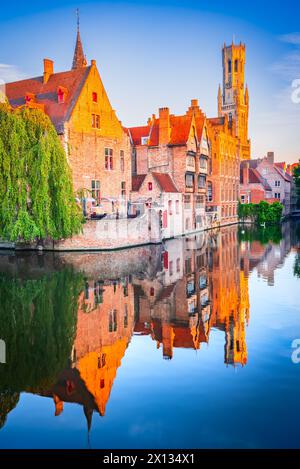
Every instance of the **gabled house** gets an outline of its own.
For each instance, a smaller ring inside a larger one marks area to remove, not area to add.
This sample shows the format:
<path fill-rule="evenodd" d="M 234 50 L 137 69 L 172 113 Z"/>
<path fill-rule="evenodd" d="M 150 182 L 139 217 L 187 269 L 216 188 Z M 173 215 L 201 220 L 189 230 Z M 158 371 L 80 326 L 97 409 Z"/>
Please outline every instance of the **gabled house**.
<path fill-rule="evenodd" d="M 122 126 L 110 103 L 94 59 L 88 66 L 84 55 L 79 30 L 78 30 L 73 61 L 71 70 L 55 73 L 53 60 L 44 59 L 44 68 L 41 76 L 6 84 L 6 92 L 10 105 L 14 108 L 22 107 L 37 108 L 45 112 L 50 118 L 63 144 L 72 173 L 75 191 L 95 200 L 94 205 L 102 204 L 106 213 L 117 212 L 126 216 L 128 196 L 131 189 L 131 153 L 130 140 L 127 132 Z"/>
<path fill-rule="evenodd" d="M 241 203 L 254 203 L 256 204 L 263 200 L 267 201 L 271 203 L 275 200 L 272 193 L 272 189 L 265 178 L 263 178 L 256 168 L 250 166 L 256 166 L 250 161 L 241 161 L 240 176 L 240 199 Z"/>
<path fill-rule="evenodd" d="M 261 200 L 265 200 L 271 203 L 271 202 L 278 201 L 282 203 L 284 208 L 283 213 L 284 215 L 288 215 L 291 210 L 291 198 L 293 179 L 285 170 L 285 164 L 274 162 L 274 152 L 269 152 L 265 158 L 243 161 L 241 165 L 241 184 L 240 189 L 241 201 L 257 203 Z M 258 190 L 258 186 L 260 186 L 260 193 Z M 242 196 L 246 196 L 244 201 Z"/>
<path fill-rule="evenodd" d="M 182 194 L 180 194 L 174 182 L 169 174 L 165 173 L 149 172 L 145 174 L 132 176 L 132 188 L 131 201 L 132 213 L 141 214 L 145 208 L 156 210 L 159 215 L 161 234 L 161 239 L 167 239 L 182 235 L 182 222 L 183 216 L 182 209 Z"/>

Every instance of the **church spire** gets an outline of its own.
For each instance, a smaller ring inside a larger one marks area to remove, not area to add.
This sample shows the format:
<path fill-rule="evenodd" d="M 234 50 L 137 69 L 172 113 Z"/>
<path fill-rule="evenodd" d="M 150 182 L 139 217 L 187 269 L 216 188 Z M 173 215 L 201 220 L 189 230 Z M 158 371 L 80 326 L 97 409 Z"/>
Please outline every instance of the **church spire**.
<path fill-rule="evenodd" d="M 77 9 L 77 34 L 75 50 L 73 59 L 72 70 L 78 69 L 79 68 L 87 66 L 87 62 L 83 52 L 83 49 L 80 34 L 79 10 L 80 9 Z"/>

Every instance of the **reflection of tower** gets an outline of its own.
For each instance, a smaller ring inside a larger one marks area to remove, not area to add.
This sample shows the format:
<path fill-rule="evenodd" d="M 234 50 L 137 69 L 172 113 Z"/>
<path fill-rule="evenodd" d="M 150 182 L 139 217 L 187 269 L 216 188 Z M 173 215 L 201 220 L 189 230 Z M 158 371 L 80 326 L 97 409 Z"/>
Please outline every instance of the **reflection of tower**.
<path fill-rule="evenodd" d="M 244 44 L 234 45 L 233 43 L 229 46 L 224 45 L 222 52 L 223 62 L 223 91 L 219 86 L 218 97 L 218 109 L 219 117 L 226 115 L 228 116 L 229 123 L 235 126 L 237 136 L 240 140 L 241 144 L 241 159 L 246 159 L 250 158 L 250 143 L 248 139 L 248 126 L 249 100 L 248 86 L 245 87 L 245 68 L 246 52 Z"/>
<path fill-rule="evenodd" d="M 233 365 L 240 364 L 243 366 L 247 364 L 247 348 L 245 336 L 245 322 L 242 317 L 235 321 L 231 319 L 228 330 L 226 331 L 225 354 L 225 363 Z"/>
<path fill-rule="evenodd" d="M 247 350 L 245 332 L 249 317 L 249 308 L 248 279 L 243 270 L 238 248 L 237 231 L 235 227 L 231 228 L 222 229 L 219 235 L 219 239 L 218 248 L 213 251 L 213 265 L 211 269 L 213 298 L 212 311 L 212 325 L 225 332 L 225 356 L 224 361 L 228 364 L 238 364 L 245 365 L 247 362 Z"/>

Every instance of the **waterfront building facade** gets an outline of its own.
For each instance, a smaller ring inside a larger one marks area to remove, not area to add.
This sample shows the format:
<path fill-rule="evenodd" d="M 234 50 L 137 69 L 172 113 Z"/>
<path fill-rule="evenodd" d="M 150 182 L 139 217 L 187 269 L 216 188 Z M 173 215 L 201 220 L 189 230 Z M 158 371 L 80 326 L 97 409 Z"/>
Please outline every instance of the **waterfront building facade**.
<path fill-rule="evenodd" d="M 48 115 L 55 127 L 63 145 L 71 169 L 75 193 L 82 202 L 84 215 L 98 218 L 97 224 L 86 223 L 83 234 L 60 243 L 62 249 L 95 248 L 109 248 L 153 242 L 237 222 L 237 206 L 239 198 L 240 162 L 250 157 L 250 142 L 248 135 L 249 94 L 245 82 L 245 45 L 233 45 L 223 47 L 223 90 L 218 92 L 218 117 L 207 118 L 199 106 L 197 99 L 193 99 L 184 115 L 172 115 L 168 107 L 159 108 L 158 117 L 154 114 L 147 120 L 147 125 L 128 128 L 123 127 L 110 103 L 94 59 L 88 66 L 83 50 L 80 33 L 78 29 L 71 71 L 55 73 L 53 61 L 44 58 L 44 70 L 42 76 L 8 84 L 6 90 L 10 105 L 14 108 L 26 107 L 39 109 Z M 134 217 L 140 217 L 141 221 L 133 222 Z"/>
<path fill-rule="evenodd" d="M 55 73 L 53 60 L 44 59 L 44 68 L 42 76 L 32 78 L 7 84 L 6 91 L 10 105 L 14 108 L 22 107 L 37 108 L 45 112 L 50 118 L 56 129 L 66 153 L 72 173 L 74 189 L 78 196 L 93 200 L 94 206 L 103 205 L 103 212 L 108 214 L 117 213 L 121 216 L 127 216 L 127 206 L 131 185 L 131 150 L 129 137 L 126 131 L 122 126 L 110 103 L 94 59 L 88 66 L 84 55 L 79 30 L 78 30 L 73 61 L 71 70 L 65 72 Z"/>
<path fill-rule="evenodd" d="M 160 108 L 158 118 L 154 114 L 148 121 L 147 126 L 129 128 L 133 150 L 133 161 L 132 166 L 134 171 L 133 178 L 151 173 L 168 174 L 180 194 L 183 206 L 182 215 L 182 234 L 187 234 L 207 227 L 206 218 L 206 208 L 207 177 L 210 163 L 210 151 L 206 118 L 200 109 L 197 100 L 193 100 L 185 115 L 177 116 L 170 114 L 169 108 Z"/>

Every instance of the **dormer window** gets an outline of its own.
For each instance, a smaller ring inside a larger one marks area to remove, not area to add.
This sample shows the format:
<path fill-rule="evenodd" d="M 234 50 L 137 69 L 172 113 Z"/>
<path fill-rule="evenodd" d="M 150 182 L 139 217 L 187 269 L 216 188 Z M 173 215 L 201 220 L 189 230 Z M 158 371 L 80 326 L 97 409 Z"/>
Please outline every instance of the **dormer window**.
<path fill-rule="evenodd" d="M 149 141 L 149 136 L 143 136 L 145 137 L 141 137 L 141 145 L 147 145 Z"/>
<path fill-rule="evenodd" d="M 93 92 L 92 95 L 92 101 L 95 103 L 99 102 L 98 101 L 98 96 L 96 92 Z"/>
<path fill-rule="evenodd" d="M 60 86 L 57 91 L 57 95 L 58 103 L 60 104 L 65 103 L 66 98 L 68 93 L 68 90 L 65 88 L 61 86 Z"/>
<path fill-rule="evenodd" d="M 32 103 L 35 102 L 35 94 L 31 93 L 27 93 L 26 92 L 25 99 L 26 104 Z"/>

